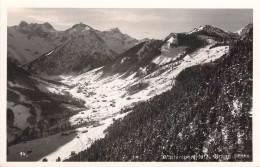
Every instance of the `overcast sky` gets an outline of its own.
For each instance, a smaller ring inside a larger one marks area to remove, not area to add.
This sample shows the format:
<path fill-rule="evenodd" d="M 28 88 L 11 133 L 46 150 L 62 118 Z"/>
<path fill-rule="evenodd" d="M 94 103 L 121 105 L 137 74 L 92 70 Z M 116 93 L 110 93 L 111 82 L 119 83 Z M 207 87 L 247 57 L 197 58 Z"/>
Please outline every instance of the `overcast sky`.
<path fill-rule="evenodd" d="M 172 32 L 185 32 L 190 31 L 196 27 L 207 24 L 221 28 L 225 30 L 233 32 L 248 24 L 253 22 L 253 11 L 250 9 L 92 9 L 82 8 L 78 9 L 54 8 L 8 8 L 8 26 L 18 25 L 21 21 L 25 21 L 29 23 L 41 23 L 48 22 L 57 30 L 64 30 L 69 28 L 75 24 L 81 22 L 86 24 L 97 30 L 104 30 L 115 27 L 118 27 L 122 32 L 138 39 L 146 38 L 151 38 L 162 39 Z"/>

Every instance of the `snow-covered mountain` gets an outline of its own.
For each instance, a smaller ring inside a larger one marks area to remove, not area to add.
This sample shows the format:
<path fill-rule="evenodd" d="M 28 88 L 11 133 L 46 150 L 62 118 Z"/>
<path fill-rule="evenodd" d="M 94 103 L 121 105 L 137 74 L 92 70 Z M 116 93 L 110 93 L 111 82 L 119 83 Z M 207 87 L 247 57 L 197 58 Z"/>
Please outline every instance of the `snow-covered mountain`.
<path fill-rule="evenodd" d="M 7 42 L 8 46 L 7 51 L 8 58 L 13 62 L 17 64 L 22 65 L 26 64 L 36 59 L 45 53 L 46 53 L 52 49 L 60 45 L 62 41 L 60 40 L 61 32 L 55 30 L 49 23 L 39 24 L 29 24 L 24 21 L 23 21 L 17 26 L 8 27 L 8 33 Z"/>
<path fill-rule="evenodd" d="M 99 36 L 94 29 L 84 24 L 80 23 L 75 25 L 71 28 L 65 31 L 65 36 L 64 34 L 65 41 L 61 45 L 56 48 L 54 48 L 47 53 L 43 55 L 37 59 L 31 62 L 27 65 L 28 69 L 34 73 L 41 74 L 49 74 L 53 75 L 57 74 L 75 72 L 80 72 L 87 71 L 94 68 L 101 66 L 108 62 L 110 62 L 117 57 L 117 53 L 110 49 L 106 44 Z"/>
<path fill-rule="evenodd" d="M 13 62 L 19 65 L 24 65 L 29 63 L 40 57 L 40 56 L 48 54 L 51 55 L 51 51 L 55 50 L 55 49 L 70 45 L 74 42 L 73 46 L 70 47 L 69 52 L 63 54 L 69 54 L 76 55 L 80 57 L 84 54 L 87 58 L 93 57 L 98 65 L 104 61 L 116 57 L 116 55 L 121 53 L 134 46 L 139 41 L 131 37 L 126 34 L 121 33 L 118 28 L 114 28 L 110 30 L 106 31 L 100 31 L 96 30 L 89 26 L 82 23 L 77 24 L 70 28 L 64 31 L 58 31 L 53 28 L 49 23 L 40 24 L 32 23 L 29 24 L 23 21 L 17 26 L 8 27 L 8 58 Z M 84 44 L 86 44 L 84 51 L 79 51 Z M 100 61 L 96 58 L 100 56 Z M 38 72 L 43 72 L 43 70 L 38 70 Z M 84 40 L 81 38 L 86 38 Z"/>

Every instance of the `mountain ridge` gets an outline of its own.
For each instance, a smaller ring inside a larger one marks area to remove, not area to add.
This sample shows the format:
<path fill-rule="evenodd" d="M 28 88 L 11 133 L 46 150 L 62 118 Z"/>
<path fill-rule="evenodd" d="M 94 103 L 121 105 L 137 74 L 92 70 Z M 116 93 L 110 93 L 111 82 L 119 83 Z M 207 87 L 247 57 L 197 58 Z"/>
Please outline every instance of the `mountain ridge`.
<path fill-rule="evenodd" d="M 71 28 L 67 29 L 66 32 L 70 35 L 64 40 L 80 38 L 84 37 L 84 34 L 88 33 L 93 35 L 97 38 L 93 38 L 92 41 L 99 41 L 104 42 L 103 49 L 106 44 L 111 50 L 116 50 L 118 54 L 127 50 L 124 46 L 125 42 L 130 44 L 130 48 L 138 44 L 137 40 L 132 38 L 126 34 L 122 34 L 118 28 L 113 28 L 109 31 L 101 31 L 95 30 L 87 25 L 82 23 L 78 23 L 80 24 L 76 24 Z M 188 41 L 192 38 L 197 38 L 194 36 L 197 36 L 203 40 L 209 40 L 204 37 L 209 37 L 213 39 L 218 41 L 225 40 L 232 40 L 238 38 L 233 33 L 227 32 L 215 27 L 209 25 L 206 25 L 199 28 L 201 29 L 196 29 L 191 32 L 187 33 L 170 33 L 164 40 L 172 40 L 168 44 L 167 48 L 171 45 L 174 45 L 173 42 L 177 45 L 178 41 L 186 46 Z M 89 70 L 103 65 L 108 64 L 113 61 L 116 56 L 112 56 L 112 57 L 108 59 L 100 57 L 94 56 L 96 58 L 92 59 L 97 63 L 90 66 L 89 67 L 89 63 L 85 62 L 85 67 L 81 67 L 75 71 L 75 68 L 65 67 L 65 71 L 61 68 L 58 72 L 57 70 L 52 73 L 53 67 L 52 70 L 47 70 L 43 67 L 37 71 L 38 65 L 42 64 L 42 62 L 34 64 L 34 62 L 30 63 L 28 66 L 31 71 L 35 71 L 37 73 L 44 73 L 47 71 L 48 74 L 59 74 L 62 70 L 62 72 L 77 72 Z M 91 49 L 92 47 L 91 47 L 83 52 L 83 54 L 90 54 L 86 51 Z M 67 52 L 66 55 L 70 54 L 75 55 L 74 51 L 71 53 Z M 191 44 L 188 44 L 191 48 L 195 43 Z M 50 60 L 46 62 L 53 64 Z M 187 52 L 193 52 L 192 48 L 191 50 Z M 80 46 L 81 42 L 76 45 Z M 49 55 L 56 54 L 54 52 Z M 178 36 L 180 39 L 176 40 Z M 69 45 L 71 45 L 75 42 L 73 42 Z M 45 56 L 44 59 L 48 59 Z M 57 62 L 55 66 L 56 69 Z M 63 60 L 66 61 L 66 58 Z M 44 64 L 49 66 L 46 63 Z M 103 53 L 100 55 L 104 55 Z M 188 40 L 185 42 L 183 41 Z M 68 70 L 66 69 L 71 68 Z M 151 40 L 146 40 L 149 41 Z M 110 54 L 112 53 L 107 53 Z"/>

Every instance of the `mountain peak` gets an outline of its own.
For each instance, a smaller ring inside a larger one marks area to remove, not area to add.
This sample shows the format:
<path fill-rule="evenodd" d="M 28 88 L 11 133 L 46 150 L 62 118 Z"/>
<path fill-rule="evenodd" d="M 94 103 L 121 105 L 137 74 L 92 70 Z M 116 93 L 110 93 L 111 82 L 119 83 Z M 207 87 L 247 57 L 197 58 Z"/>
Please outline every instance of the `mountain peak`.
<path fill-rule="evenodd" d="M 162 40 L 166 41 L 169 40 L 171 37 L 176 38 L 177 38 L 178 33 L 176 33 L 172 32 Z"/>
<path fill-rule="evenodd" d="M 89 27 L 89 26 L 81 22 L 79 23 L 74 25 L 73 28 L 74 28 L 83 27 L 81 28 Z"/>
<path fill-rule="evenodd" d="M 115 28 L 111 28 L 107 30 L 104 31 L 111 32 L 117 32 L 121 33 L 121 32 L 118 27 L 113 27 Z"/>
<path fill-rule="evenodd" d="M 40 28 L 39 27 L 43 29 L 44 29 L 44 31 L 54 30 L 54 29 L 50 23 L 46 22 L 42 24 L 34 23 L 28 23 L 24 21 L 21 21 L 19 25 L 20 29 L 27 30 L 25 29 L 29 30 L 27 31 L 32 30 L 36 28 Z"/>
<path fill-rule="evenodd" d="M 187 33 L 190 34 L 201 31 L 205 28 L 206 24 L 205 26 L 200 26 L 197 28 L 195 28 L 191 31 Z"/>
<path fill-rule="evenodd" d="M 209 30 L 220 29 L 211 25 L 205 24 L 207 25 L 199 26 L 198 28 L 194 28 L 193 32 L 195 29 L 195 33 L 196 32 L 204 30 Z"/>
<path fill-rule="evenodd" d="M 83 30 L 84 29 L 89 30 L 93 28 L 81 22 L 79 23 L 72 26 L 74 27 L 70 28 L 74 30 L 72 31 L 78 30 Z"/>
<path fill-rule="evenodd" d="M 20 26 L 24 27 L 22 26 L 28 26 L 28 23 L 24 21 L 21 21 L 19 25 Z"/>
<path fill-rule="evenodd" d="M 199 26 L 201 27 L 205 27 L 209 28 L 210 27 L 214 27 L 210 25 L 205 25 L 203 26 Z"/>
<path fill-rule="evenodd" d="M 45 28 L 50 29 L 54 29 L 50 23 L 46 22 L 43 24 L 45 27 Z"/>

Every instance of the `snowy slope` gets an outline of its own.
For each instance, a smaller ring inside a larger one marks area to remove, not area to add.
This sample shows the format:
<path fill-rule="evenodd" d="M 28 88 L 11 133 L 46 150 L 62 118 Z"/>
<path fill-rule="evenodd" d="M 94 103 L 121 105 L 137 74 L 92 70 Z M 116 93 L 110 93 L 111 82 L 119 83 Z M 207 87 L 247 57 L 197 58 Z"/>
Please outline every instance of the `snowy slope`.
<path fill-rule="evenodd" d="M 187 46 L 183 46 L 173 47 L 171 46 L 177 43 L 177 35 L 170 34 L 168 38 L 164 39 L 167 41 L 161 46 L 160 51 L 161 49 L 161 55 L 158 56 L 153 59 L 152 62 L 158 65 L 163 65 L 170 62 L 171 61 L 175 60 L 176 58 L 185 53 L 185 48 L 186 50 Z"/>
<path fill-rule="evenodd" d="M 73 132 L 71 135 L 63 136 L 59 132 L 58 134 L 24 143 L 18 144 L 10 147 L 10 153 L 7 159 L 9 161 L 41 161 L 45 156 L 50 161 L 55 161 L 59 157 L 62 159 L 68 158 L 71 154 L 71 151 L 75 151 L 77 153 L 87 148 L 96 140 L 105 136 L 103 132 L 109 125 L 113 123 L 113 119 L 110 118 L 103 121 L 101 126 L 95 127 L 92 126 L 88 127 L 78 128 L 77 131 Z M 126 115 L 127 113 L 118 115 L 113 118 L 118 119 Z M 25 156 L 20 156 L 21 151 L 25 153 Z M 27 151 L 32 151 L 31 153 L 27 153 Z"/>

